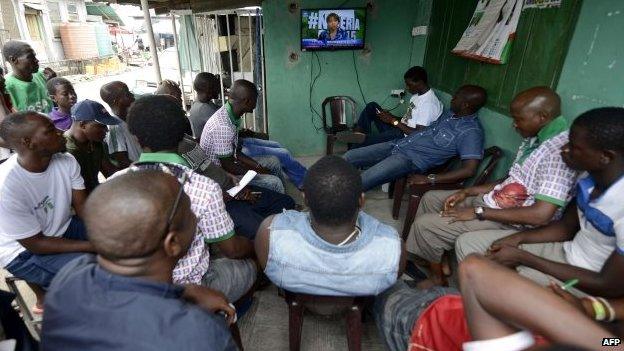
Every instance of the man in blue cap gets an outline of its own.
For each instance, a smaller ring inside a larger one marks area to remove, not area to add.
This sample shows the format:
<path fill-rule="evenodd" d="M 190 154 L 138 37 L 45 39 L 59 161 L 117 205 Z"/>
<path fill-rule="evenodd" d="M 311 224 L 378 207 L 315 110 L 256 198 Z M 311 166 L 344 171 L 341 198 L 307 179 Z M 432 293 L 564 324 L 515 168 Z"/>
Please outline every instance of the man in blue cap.
<path fill-rule="evenodd" d="M 64 135 L 67 140 L 67 151 L 73 155 L 79 163 L 87 192 L 89 193 L 99 184 L 98 177 L 99 171 L 107 178 L 118 170 L 112 163 L 109 158 L 103 142 L 107 132 L 109 125 L 118 125 L 121 121 L 109 114 L 103 105 L 95 101 L 89 100 L 83 100 L 74 105 L 71 110 L 72 118 L 73 122 L 71 127 Z"/>

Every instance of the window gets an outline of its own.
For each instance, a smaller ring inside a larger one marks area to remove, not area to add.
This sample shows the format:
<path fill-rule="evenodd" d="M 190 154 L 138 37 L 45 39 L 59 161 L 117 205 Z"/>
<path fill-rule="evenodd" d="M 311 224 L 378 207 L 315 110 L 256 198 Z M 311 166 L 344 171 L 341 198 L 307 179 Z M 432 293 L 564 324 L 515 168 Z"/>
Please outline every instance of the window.
<path fill-rule="evenodd" d="M 53 1 L 47 1 L 48 8 L 50 20 L 52 24 L 54 39 L 60 39 L 60 25 L 62 21 L 61 15 L 60 6 L 59 2 Z"/>
<path fill-rule="evenodd" d="M 79 20 L 78 13 L 78 8 L 76 2 L 69 2 L 67 3 L 67 7 L 68 17 L 69 21 L 77 21 Z"/>

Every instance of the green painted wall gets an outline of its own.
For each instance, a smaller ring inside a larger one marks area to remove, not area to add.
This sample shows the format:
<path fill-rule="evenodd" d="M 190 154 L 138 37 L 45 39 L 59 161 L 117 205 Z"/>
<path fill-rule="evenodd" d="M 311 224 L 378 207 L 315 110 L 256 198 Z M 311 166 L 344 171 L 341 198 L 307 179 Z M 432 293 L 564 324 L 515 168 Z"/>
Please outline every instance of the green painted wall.
<path fill-rule="evenodd" d="M 592 108 L 604 106 L 624 106 L 624 47 L 621 36 L 624 31 L 624 2 L 620 0 L 584 0 L 562 71 L 557 90 L 562 99 L 562 114 L 571 121 L 582 113 Z M 479 116 L 486 133 L 486 144 L 497 145 L 505 150 L 506 158 L 497 169 L 494 177 L 503 177 L 512 161 L 521 139 L 512 127 L 510 118 L 488 109 L 484 109 Z M 438 95 L 448 107 L 450 96 L 438 91 Z"/>
<path fill-rule="evenodd" d="M 268 119 L 271 138 L 277 140 L 287 147 L 296 155 L 314 155 L 323 154 L 325 149 L 325 134 L 321 131 L 317 132 L 314 125 L 321 126 L 321 120 L 309 111 L 309 93 L 312 52 L 300 52 L 299 39 L 300 14 L 298 10 L 293 13 L 288 12 L 288 5 L 292 1 L 276 0 L 264 0 L 263 5 L 265 28 L 265 54 Z M 366 41 L 372 52 L 364 57 L 360 51 L 354 51 L 363 92 L 367 100 L 381 102 L 389 96 L 391 89 L 404 88 L 403 74 L 410 66 L 422 64 L 426 41 L 426 36 L 415 37 L 412 46 L 411 28 L 416 25 L 428 24 L 431 0 L 376 0 L 372 11 L 368 11 Z M 320 105 L 326 97 L 336 95 L 349 95 L 358 102 L 358 113 L 364 106 L 356 81 L 352 51 L 318 52 L 322 68 L 322 74 L 316 83 L 312 101 L 313 106 L 320 111 Z M 327 0 L 293 1 L 303 8 L 323 8 L 341 5 L 345 7 L 364 7 L 367 1 L 357 0 L 345 1 Z M 298 54 L 300 58 L 293 63 L 288 59 L 291 52 Z M 398 99 L 390 98 L 385 105 L 391 107 L 398 103 Z M 314 73 L 318 72 L 318 65 L 314 60 Z M 412 48 L 410 64 L 410 46 Z"/>
<path fill-rule="evenodd" d="M 624 31 L 624 2 L 620 0 L 586 0 L 583 4 L 557 89 L 562 98 L 563 114 L 571 120 L 588 109 L 606 105 L 624 106 L 624 47 L 621 36 Z M 298 155 L 322 154 L 324 150 L 324 134 L 315 132 L 308 106 L 308 91 L 310 80 L 310 53 L 299 52 L 298 14 L 289 14 L 285 1 L 265 0 L 264 5 L 266 36 L 267 96 L 271 137 L 283 143 Z M 367 41 L 373 51 L 369 57 L 356 56 L 364 92 L 368 100 L 383 100 L 392 88 L 402 87 L 402 74 L 408 66 L 411 26 L 427 24 L 432 0 L 412 1 L 406 0 L 378 1 L 376 10 L 369 14 L 369 27 L 367 33 Z M 319 53 L 323 67 L 323 72 L 314 94 L 313 103 L 320 108 L 320 104 L 325 96 L 344 94 L 354 97 L 362 107 L 360 95 L 355 80 L 351 52 Z M 486 133 L 487 145 L 498 145 L 504 149 L 507 157 L 497 169 L 496 178 L 504 175 L 511 162 L 520 139 L 511 126 L 511 118 L 484 108 L 480 117 Z M 412 53 L 412 64 L 422 64 L 426 41 L 424 37 L 415 37 Z M 304 7 L 331 7 L 341 1 L 302 1 Z M 301 55 L 299 62 L 289 63 L 288 56 L 291 50 Z M 448 106 L 450 95 L 438 92 L 438 96 Z M 346 6 L 362 5 L 364 1 L 347 1 Z M 394 98 L 385 105 L 395 104 Z"/>

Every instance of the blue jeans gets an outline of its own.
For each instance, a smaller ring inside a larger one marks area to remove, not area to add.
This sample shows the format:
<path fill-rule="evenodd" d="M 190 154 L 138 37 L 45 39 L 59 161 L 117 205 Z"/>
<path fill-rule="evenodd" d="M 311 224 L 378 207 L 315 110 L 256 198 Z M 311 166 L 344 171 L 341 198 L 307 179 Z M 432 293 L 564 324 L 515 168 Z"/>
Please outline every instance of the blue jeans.
<path fill-rule="evenodd" d="M 300 189 L 303 187 L 303 182 L 307 170 L 304 166 L 294 159 L 290 152 L 281 146 L 278 142 L 254 138 L 244 138 L 242 142 L 242 152 L 250 157 L 263 156 L 274 156 L 278 158 L 284 171 L 291 181 Z"/>
<path fill-rule="evenodd" d="M 294 209 L 295 205 L 294 201 L 290 196 L 266 189 L 253 186 L 248 186 L 251 191 L 261 192 L 260 196 L 257 201 L 253 203 L 245 201 L 231 200 L 226 203 L 226 210 L 231 217 L 234 223 L 236 233 L 254 241 L 258 229 L 263 220 L 270 215 L 280 213 L 285 209 Z"/>
<path fill-rule="evenodd" d="M 391 141 L 404 136 L 402 130 L 383 122 L 378 118 L 376 109 L 382 110 L 382 107 L 375 102 L 369 102 L 366 106 L 362 112 L 361 112 L 356 125 L 362 133 L 366 134 L 366 140 L 361 144 L 354 144 L 352 148 L 358 148 L 384 142 Z M 374 125 L 379 133 L 377 134 L 372 134 L 372 125 Z"/>
<path fill-rule="evenodd" d="M 350 150 L 343 156 L 346 160 L 357 168 L 369 168 L 361 173 L 363 186 L 363 190 L 367 191 L 382 184 L 390 182 L 410 173 L 419 172 L 423 172 L 415 166 L 411 160 L 400 154 L 391 154 L 395 146 L 394 140 L 365 147 Z"/>
<path fill-rule="evenodd" d="M 376 297 L 373 312 L 374 318 L 381 336 L 389 350 L 394 351 L 403 351 L 408 349 L 408 346 L 414 324 L 420 316 L 429 306 L 433 302 L 440 297 L 449 294 L 458 294 L 457 290 L 450 288 L 438 287 L 422 290 L 408 287 L 404 281 L 399 280 L 395 285 Z"/>
<path fill-rule="evenodd" d="M 6 268 L 13 275 L 26 281 L 26 282 L 36 284 L 44 289 L 48 288 L 53 278 L 63 266 L 72 260 L 84 254 L 79 252 L 71 253 L 52 254 L 44 255 L 34 254 L 26 250 L 19 254 Z M 79 217 L 73 216 L 69 225 L 62 237 L 67 239 L 87 241 L 87 233 L 85 225 Z"/>
<path fill-rule="evenodd" d="M 274 156 L 257 156 L 252 158 L 265 168 L 269 170 L 272 174 L 257 174 L 250 183 L 252 185 L 267 189 L 283 194 L 285 193 L 284 182 L 285 178 L 281 168 L 281 164 L 278 158 Z"/>

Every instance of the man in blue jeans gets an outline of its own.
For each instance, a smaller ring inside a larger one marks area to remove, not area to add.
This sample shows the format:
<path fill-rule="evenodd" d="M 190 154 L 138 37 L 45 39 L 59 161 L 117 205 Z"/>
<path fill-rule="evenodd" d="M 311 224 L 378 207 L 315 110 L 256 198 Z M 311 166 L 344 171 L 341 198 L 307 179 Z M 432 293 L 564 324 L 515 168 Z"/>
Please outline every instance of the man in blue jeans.
<path fill-rule="evenodd" d="M 354 143 L 352 147 L 362 147 L 393 140 L 403 137 L 424 129 L 439 118 L 443 111 L 443 105 L 428 84 L 427 70 L 419 66 L 414 66 L 405 72 L 404 76 L 405 88 L 411 95 L 406 113 L 401 117 L 394 116 L 390 112 L 383 110 L 381 106 L 375 102 L 369 102 L 360 114 L 353 133 L 349 132 L 338 134 L 338 140 Z M 377 130 L 377 134 L 372 133 L 373 124 Z"/>
<path fill-rule="evenodd" d="M 437 182 L 446 183 L 469 177 L 475 174 L 480 160 L 483 158 L 483 146 L 484 138 L 483 131 L 477 117 L 478 110 L 485 104 L 487 97 L 485 90 L 481 87 L 470 85 L 465 85 L 458 89 L 452 98 L 450 111 L 445 111 L 438 119 L 425 129 L 394 140 L 348 151 L 344 156 L 347 161 L 359 168 L 369 167 L 361 174 L 364 192 L 375 187 L 411 173 L 421 174 L 414 177 L 413 182 L 434 184 Z M 428 170 L 446 162 L 458 154 L 462 161 L 461 167 L 442 174 L 436 174 L 422 175 Z"/>
<path fill-rule="evenodd" d="M 48 118 L 35 112 L 27 111 L 9 115 L 0 125 L 0 136 L 17 152 L 0 166 L 0 264 L 15 276 L 44 289 L 48 287 L 53 277 L 65 264 L 84 253 L 93 251 L 92 245 L 87 241 L 85 228 L 80 218 L 86 196 L 85 186 L 80 173 L 80 167 L 73 156 L 65 152 L 65 139 L 61 131 L 57 130 Z M 36 309 L 41 307 L 41 294 L 37 294 L 38 302 Z M 71 207 L 75 209 L 76 216 L 72 216 Z M 35 288 L 35 293 L 41 293 Z"/>

